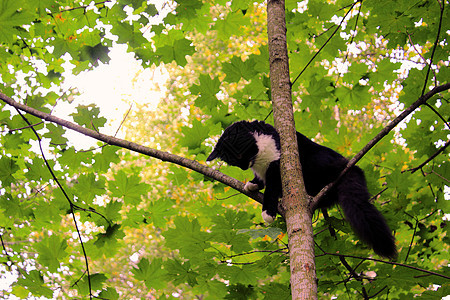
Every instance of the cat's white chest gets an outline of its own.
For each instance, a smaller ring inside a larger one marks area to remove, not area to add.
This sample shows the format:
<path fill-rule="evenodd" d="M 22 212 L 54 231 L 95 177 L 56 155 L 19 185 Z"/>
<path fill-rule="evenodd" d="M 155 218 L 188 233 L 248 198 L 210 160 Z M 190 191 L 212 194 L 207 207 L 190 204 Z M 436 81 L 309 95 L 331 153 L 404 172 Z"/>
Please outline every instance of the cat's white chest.
<path fill-rule="evenodd" d="M 270 163 L 280 159 L 280 151 L 277 149 L 275 141 L 271 135 L 262 134 L 254 133 L 255 140 L 258 147 L 258 152 L 251 166 L 251 168 L 255 175 L 256 175 L 265 182 L 266 178 L 266 173 Z"/>

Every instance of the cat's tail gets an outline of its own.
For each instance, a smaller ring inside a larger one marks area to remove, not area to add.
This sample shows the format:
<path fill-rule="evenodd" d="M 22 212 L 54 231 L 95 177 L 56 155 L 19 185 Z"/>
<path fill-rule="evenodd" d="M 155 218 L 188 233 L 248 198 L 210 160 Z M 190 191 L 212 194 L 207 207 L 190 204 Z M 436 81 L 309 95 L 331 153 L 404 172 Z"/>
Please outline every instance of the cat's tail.
<path fill-rule="evenodd" d="M 352 167 L 336 186 L 339 204 L 342 208 L 347 219 L 358 236 L 363 241 L 373 249 L 375 253 L 383 257 L 394 259 L 398 256 L 394 238 L 391 231 L 382 215 L 369 201 L 370 196 L 368 192 L 363 171 L 357 167 Z"/>

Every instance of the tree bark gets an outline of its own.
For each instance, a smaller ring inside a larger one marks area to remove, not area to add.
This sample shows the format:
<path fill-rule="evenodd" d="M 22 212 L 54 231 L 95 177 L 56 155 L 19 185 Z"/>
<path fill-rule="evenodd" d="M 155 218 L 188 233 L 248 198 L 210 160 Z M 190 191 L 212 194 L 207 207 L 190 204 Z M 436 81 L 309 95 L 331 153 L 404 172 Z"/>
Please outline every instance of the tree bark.
<path fill-rule="evenodd" d="M 291 278 L 291 285 L 292 299 L 317 299 L 317 285 L 316 281 L 314 244 L 312 226 L 312 218 L 309 206 L 309 198 L 305 190 L 299 157 L 293 111 L 286 38 L 285 7 L 283 0 L 269 0 L 267 6 L 269 54 L 273 109 L 275 126 L 280 135 L 281 145 L 281 169 L 283 196 L 281 203 L 285 216 L 289 241 L 289 247 Z"/>

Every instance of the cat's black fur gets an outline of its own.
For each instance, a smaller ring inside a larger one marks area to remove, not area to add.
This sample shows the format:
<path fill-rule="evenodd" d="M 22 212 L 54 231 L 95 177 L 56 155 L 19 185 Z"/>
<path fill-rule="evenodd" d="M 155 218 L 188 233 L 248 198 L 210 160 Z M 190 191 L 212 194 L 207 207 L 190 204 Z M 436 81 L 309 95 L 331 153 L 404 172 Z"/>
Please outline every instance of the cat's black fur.
<path fill-rule="evenodd" d="M 261 121 L 239 121 L 227 127 L 207 160 L 208 161 L 219 158 L 231 165 L 239 167 L 244 170 L 251 168 L 256 177 L 245 185 L 245 190 L 259 190 L 265 188 L 262 215 L 266 223 L 274 220 L 277 214 L 278 200 L 281 196 L 282 192 L 280 169 L 280 138 L 274 127 Z M 373 248 L 378 255 L 390 258 L 395 258 L 397 254 L 394 238 L 383 216 L 369 201 L 369 195 L 363 171 L 358 167 L 354 165 L 337 184 L 319 203 L 318 208 L 326 208 L 338 203 L 342 208 L 347 219 L 358 236 L 366 243 Z M 300 159 L 306 190 L 309 195 L 314 196 L 325 186 L 334 181 L 347 164 L 348 160 L 333 150 L 313 142 L 297 131 L 297 139 Z"/>

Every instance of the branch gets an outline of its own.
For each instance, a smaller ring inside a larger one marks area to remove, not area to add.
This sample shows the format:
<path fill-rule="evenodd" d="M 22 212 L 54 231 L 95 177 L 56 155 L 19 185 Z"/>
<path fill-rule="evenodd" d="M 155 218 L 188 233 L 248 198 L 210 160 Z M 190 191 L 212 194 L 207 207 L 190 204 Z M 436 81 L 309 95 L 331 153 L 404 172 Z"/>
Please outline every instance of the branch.
<path fill-rule="evenodd" d="M 263 203 L 263 194 L 259 192 L 248 192 L 244 190 L 244 183 L 220 172 L 204 165 L 196 161 L 185 158 L 166 152 L 150 148 L 125 140 L 103 134 L 94 130 L 89 129 L 68 121 L 30 107 L 17 102 L 0 92 L 0 99 L 6 103 L 20 110 L 30 114 L 43 120 L 57 124 L 85 135 L 104 142 L 107 144 L 117 146 L 151 157 L 164 161 L 173 163 L 195 171 L 229 186 L 253 199 L 259 203 Z"/>
<path fill-rule="evenodd" d="M 412 266 L 402 263 L 393 262 L 379 259 L 349 255 L 334 253 L 329 253 L 322 250 L 325 253 L 315 256 L 318 257 L 326 255 L 341 257 L 341 256 L 349 258 L 361 259 L 366 260 L 383 263 L 391 265 L 403 267 L 411 269 L 429 274 L 447 279 L 450 279 L 450 277 L 446 275 L 427 270 Z"/>
<path fill-rule="evenodd" d="M 324 187 L 313 199 L 310 204 L 310 208 L 312 212 L 316 209 L 320 200 L 330 189 L 334 187 L 337 182 L 345 175 L 348 170 L 352 167 L 377 143 L 385 136 L 397 125 L 420 106 L 426 103 L 430 98 L 436 94 L 446 90 L 450 89 L 450 83 L 446 83 L 439 86 L 434 87 L 432 90 L 420 97 L 409 107 L 403 111 L 400 115 L 393 120 L 383 129 L 357 154 L 349 161 L 346 167 L 340 174 L 337 179 L 333 182 Z"/>
<path fill-rule="evenodd" d="M 439 39 L 442 25 L 443 21 L 444 6 L 445 0 L 444 2 L 443 0 L 442 5 L 440 5 L 440 16 L 439 20 L 438 29 L 432 51 L 430 59 L 430 63 L 428 65 L 426 76 L 422 90 L 422 94 L 423 96 L 427 87 L 427 84 L 430 72 L 433 62 L 433 60 L 437 46 L 439 43 Z"/>
<path fill-rule="evenodd" d="M 26 117 L 22 114 L 20 110 L 16 108 L 17 111 L 22 118 L 30 127 L 38 140 L 40 151 L 43 159 L 51 175 L 59 187 L 65 197 L 69 203 L 70 207 L 70 211 L 73 219 L 76 230 L 80 243 L 85 260 L 86 271 L 85 272 L 88 277 L 89 299 L 92 299 L 93 295 L 92 294 L 92 287 L 90 277 L 89 263 L 87 255 L 85 248 L 76 218 L 74 210 L 74 206 L 72 200 L 68 196 L 65 190 L 59 181 L 52 169 L 45 156 L 42 146 L 42 141 L 40 136 L 32 125 Z"/>
<path fill-rule="evenodd" d="M 436 152 L 426 160 L 418 166 L 414 168 L 409 169 L 404 171 L 402 171 L 402 173 L 407 171 L 411 171 L 411 173 L 413 173 L 420 169 L 421 169 L 427 164 L 441 153 L 449 146 L 450 146 L 450 140 L 448 140 L 444 146 L 443 146 Z"/>
<path fill-rule="evenodd" d="M 349 279 L 348 280 L 352 278 L 352 277 L 356 280 L 360 282 L 361 282 L 362 293 L 363 299 L 369 299 L 367 292 L 363 284 L 362 283 L 363 279 L 362 278 L 359 274 L 356 273 L 355 269 L 352 268 L 346 260 L 344 256 L 339 256 L 339 258 L 344 267 L 349 271 L 350 275 Z"/>
<path fill-rule="evenodd" d="M 92 5 L 90 4 L 88 5 L 82 5 L 78 7 L 75 7 L 62 10 L 58 11 L 58 13 L 61 13 L 75 10 L 80 9 L 85 9 Z M 104 0 L 106 1 L 102 1 L 94 3 L 92 4 L 95 6 L 107 3 L 112 1 L 110 0 Z M 52 15 L 50 12 L 49 15 Z"/>

